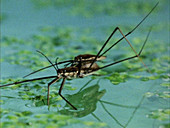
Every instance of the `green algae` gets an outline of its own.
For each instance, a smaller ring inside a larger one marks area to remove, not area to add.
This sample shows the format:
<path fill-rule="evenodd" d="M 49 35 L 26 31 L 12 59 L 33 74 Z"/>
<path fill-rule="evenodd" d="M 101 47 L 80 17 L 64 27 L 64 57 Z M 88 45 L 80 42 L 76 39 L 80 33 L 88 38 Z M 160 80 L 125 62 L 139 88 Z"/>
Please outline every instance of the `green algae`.
<path fill-rule="evenodd" d="M 87 127 L 87 126 L 95 128 L 94 127 L 104 128 L 106 125 L 105 123 L 101 123 L 88 121 L 82 121 L 78 119 L 73 119 L 71 116 L 61 115 L 59 113 L 55 112 L 54 113 L 44 114 L 34 114 L 29 113 L 29 115 L 31 114 L 31 116 L 29 118 L 28 115 L 16 113 L 14 114 L 9 115 L 5 118 L 9 120 L 7 122 L 7 120 L 1 123 L 1 126 L 4 127 L 10 127 L 14 128 L 19 127 L 19 128 L 28 127 L 50 127 L 48 128 L 55 127 L 59 127 L 71 125 L 78 124 L 83 124 L 82 127 Z M 3 111 L 5 111 L 4 109 Z M 3 112 L 2 114 L 4 114 Z"/>
<path fill-rule="evenodd" d="M 168 120 L 169 118 L 170 113 L 170 109 L 157 109 L 159 110 L 152 111 L 151 114 L 148 115 L 149 119 L 150 118 L 161 120 Z"/>
<path fill-rule="evenodd" d="M 63 105 L 63 99 L 58 94 L 60 82 L 56 83 L 57 87 L 52 86 L 50 89 L 50 104 L 51 111 L 48 111 L 46 100 L 47 90 L 47 84 L 51 80 L 44 80 L 39 82 L 33 82 L 26 84 L 21 84 L 2 89 L 2 98 L 0 101 L 2 107 L 1 111 L 2 127 L 18 128 L 23 127 L 46 127 L 50 128 L 54 127 L 75 126 L 77 125 L 81 127 L 107 127 L 106 123 L 94 121 L 86 121 L 78 119 L 78 114 L 71 109 L 68 105 Z M 97 38 L 92 35 L 95 28 L 83 28 L 77 29 L 70 27 L 53 27 L 49 26 L 45 27 L 44 26 L 39 28 L 39 34 L 35 34 L 28 39 L 7 36 L 2 38 L 2 42 L 1 44 L 2 48 L 11 48 L 9 53 L 5 54 L 1 59 L 1 62 L 6 62 L 13 64 L 21 65 L 35 70 L 50 64 L 41 56 L 36 53 L 35 50 L 40 50 L 50 58 L 53 63 L 58 56 L 60 61 L 70 59 L 77 55 L 86 53 L 95 54 L 98 52 L 106 38 L 114 29 L 109 25 L 107 26 L 101 27 L 102 39 Z M 146 47 L 145 47 L 141 57 L 146 64 L 150 65 L 148 67 L 152 74 L 151 75 L 138 59 L 123 63 L 115 67 L 115 65 L 109 69 L 100 70 L 95 76 L 90 77 L 90 79 L 97 80 L 95 79 L 107 80 L 117 87 L 123 83 L 128 87 L 131 85 L 126 82 L 131 81 L 140 80 L 144 86 L 146 82 L 148 87 L 149 86 L 148 82 L 153 85 L 155 81 L 160 81 L 157 86 L 166 90 L 149 91 L 145 94 L 147 98 L 153 97 L 157 97 L 166 101 L 170 98 L 169 92 L 167 90 L 169 86 L 169 60 L 167 43 L 169 42 L 161 39 L 155 41 L 152 37 L 147 43 Z M 86 1 L 77 2 L 74 7 L 70 6 L 71 1 L 56 1 L 34 1 L 35 4 L 42 8 L 44 6 L 53 6 L 61 8 L 63 7 L 69 9 L 68 14 L 81 17 L 96 17 L 101 15 L 110 16 L 118 15 L 126 13 L 131 14 L 137 14 L 135 13 L 145 14 L 151 9 L 154 3 L 132 2 L 122 4 L 121 2 L 115 3 L 109 3 L 102 4 L 95 1 L 90 1 L 91 5 L 87 5 Z M 63 92 L 73 93 L 76 95 L 65 95 L 73 103 L 80 102 L 78 106 L 86 106 L 87 111 L 81 111 L 81 118 L 83 114 L 88 116 L 87 112 L 91 112 L 90 109 L 98 114 L 103 111 L 103 108 L 97 109 L 99 105 L 97 104 L 98 100 L 108 93 L 104 90 L 99 91 L 99 86 L 96 91 L 85 90 L 86 93 L 76 93 L 77 89 L 81 86 L 81 82 L 74 84 L 74 80 L 72 80 L 65 84 Z M 129 46 L 122 48 L 118 44 L 113 51 L 109 51 L 108 55 L 109 62 L 125 58 L 134 55 Z M 166 121 L 168 120 L 169 113 L 169 109 L 164 108 L 147 112 L 147 117 L 155 120 Z M 137 51 L 140 50 L 141 45 L 144 41 L 145 36 L 141 36 L 139 37 L 133 36 L 130 40 Z M 158 32 L 164 28 L 167 30 L 167 23 L 161 22 L 153 26 L 152 33 Z M 124 25 L 120 24 L 121 28 L 125 32 L 133 29 L 133 25 Z M 140 28 L 138 32 L 142 35 L 144 35 L 152 25 L 147 25 L 149 26 Z M 10 83 L 16 81 L 23 80 L 21 79 L 3 79 L 2 84 Z M 58 113 L 60 110 L 66 109 L 65 114 Z M 110 114 L 114 115 L 113 108 L 110 107 Z M 110 42 L 114 42 L 120 38 L 116 37 Z M 161 127 L 168 127 L 168 124 L 162 124 Z M 84 100 L 80 100 L 83 96 L 87 96 Z M 103 61 L 101 65 L 105 65 L 107 62 Z M 116 97 L 122 97 L 125 95 L 121 94 Z M 107 100 L 112 97 L 105 96 Z M 155 13 L 161 10 L 161 8 L 154 12 Z M 117 54 L 118 50 L 121 54 Z M 85 77 L 83 81 L 87 81 Z M 105 117 L 109 115 L 101 115 Z M 109 56 L 110 55 L 116 55 L 114 56 Z M 114 96 L 114 91 L 112 95 Z"/>

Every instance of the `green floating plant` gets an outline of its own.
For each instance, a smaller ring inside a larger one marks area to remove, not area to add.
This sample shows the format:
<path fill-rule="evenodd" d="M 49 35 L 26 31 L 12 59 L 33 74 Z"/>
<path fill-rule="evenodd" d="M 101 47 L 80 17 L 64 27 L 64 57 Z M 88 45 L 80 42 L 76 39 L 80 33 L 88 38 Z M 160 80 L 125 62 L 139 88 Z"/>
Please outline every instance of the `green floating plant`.
<path fill-rule="evenodd" d="M 56 112 L 49 112 L 47 115 L 46 113 L 42 114 L 35 114 L 29 111 L 26 111 L 22 112 L 11 112 L 8 116 L 1 118 L 1 127 L 19 128 L 36 127 L 57 128 L 65 126 L 69 126 L 74 125 L 82 127 L 97 128 L 103 128 L 107 126 L 105 123 L 96 122 L 90 121 L 84 121 L 74 118 L 73 118 L 70 116 L 62 115 Z M 1 112 L 0 110 L 2 116 L 7 113 L 7 112 L 4 108 L 3 111 L 1 108 Z M 8 112 L 9 113 L 9 110 Z"/>
<path fill-rule="evenodd" d="M 152 114 L 148 114 L 147 117 L 150 118 L 160 120 L 162 121 L 169 120 L 170 110 L 170 109 L 157 109 L 159 110 L 155 110 L 150 113 Z"/>
<path fill-rule="evenodd" d="M 121 73 L 121 74 L 117 72 L 114 73 L 108 77 L 105 77 L 105 78 L 110 80 L 112 84 L 113 82 L 114 85 L 118 85 L 120 83 L 124 83 L 125 82 L 128 77 L 129 79 L 129 75 L 126 73 Z"/>
<path fill-rule="evenodd" d="M 170 83 L 162 83 L 161 86 L 168 87 L 169 88 L 170 87 Z"/>
<path fill-rule="evenodd" d="M 146 97 L 150 97 L 155 96 L 161 98 L 166 99 L 170 98 L 170 93 L 167 91 L 160 92 L 156 91 L 158 92 L 149 92 L 145 93 Z"/>

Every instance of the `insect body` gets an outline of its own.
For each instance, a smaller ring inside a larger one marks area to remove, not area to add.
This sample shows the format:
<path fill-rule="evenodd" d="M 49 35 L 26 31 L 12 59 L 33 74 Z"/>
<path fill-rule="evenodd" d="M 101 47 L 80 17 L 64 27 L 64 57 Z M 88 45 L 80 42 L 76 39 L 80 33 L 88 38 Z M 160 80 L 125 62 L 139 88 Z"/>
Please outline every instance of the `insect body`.
<path fill-rule="evenodd" d="M 60 69 L 57 70 L 58 75 L 60 76 L 64 76 L 68 78 L 83 78 L 85 76 L 90 75 L 90 73 L 93 73 L 93 72 L 98 70 L 99 68 L 99 66 L 95 63 L 94 63 L 89 72 L 89 73 L 87 73 L 88 67 L 89 67 L 91 63 L 86 64 L 82 63 L 84 64 L 80 66 L 82 67 L 78 67 L 78 65 L 76 66 L 72 66 Z M 82 68 L 81 69 L 81 70 L 78 69 Z"/>
<path fill-rule="evenodd" d="M 66 63 L 65 66 L 66 67 L 70 65 L 71 66 L 78 66 L 76 65 L 80 64 L 80 60 L 81 61 L 81 65 L 85 65 L 88 66 L 85 64 L 88 64 L 92 62 L 96 56 L 97 55 L 87 54 L 81 54 L 83 55 L 79 55 L 73 58 L 75 59 L 71 60 L 70 60 L 59 62 L 57 64 L 58 65 L 65 63 Z M 24 78 L 36 73 L 45 69 L 52 67 L 54 65 L 56 65 L 56 62 L 55 64 L 51 65 L 48 66 L 37 70 L 28 74 L 24 76 Z M 97 57 L 96 61 L 98 61 L 102 60 L 106 58 L 106 56 L 99 56 L 101 57 Z"/>

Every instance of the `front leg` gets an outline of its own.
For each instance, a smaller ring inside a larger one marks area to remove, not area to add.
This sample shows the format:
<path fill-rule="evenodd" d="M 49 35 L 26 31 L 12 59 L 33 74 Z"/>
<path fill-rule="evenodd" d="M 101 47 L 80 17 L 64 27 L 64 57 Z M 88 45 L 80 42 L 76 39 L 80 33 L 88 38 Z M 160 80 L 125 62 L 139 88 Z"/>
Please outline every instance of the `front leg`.
<path fill-rule="evenodd" d="M 61 93 L 62 89 L 63 89 L 66 78 L 67 77 L 64 77 L 59 90 L 59 95 L 70 105 L 73 109 L 77 110 L 77 108 L 68 101 Z"/>
<path fill-rule="evenodd" d="M 48 82 L 48 87 L 47 100 L 48 108 L 50 104 L 49 99 L 50 89 L 50 85 L 54 84 L 56 82 L 61 78 L 58 77 L 54 79 L 49 83 Z"/>

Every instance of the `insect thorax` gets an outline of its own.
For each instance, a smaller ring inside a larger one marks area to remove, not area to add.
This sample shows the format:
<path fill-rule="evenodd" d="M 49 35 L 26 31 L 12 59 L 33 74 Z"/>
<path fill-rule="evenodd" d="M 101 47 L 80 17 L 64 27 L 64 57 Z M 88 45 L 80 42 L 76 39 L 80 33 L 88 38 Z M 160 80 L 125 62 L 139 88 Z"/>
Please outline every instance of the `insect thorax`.
<path fill-rule="evenodd" d="M 99 69 L 99 66 L 95 63 L 92 65 L 90 69 L 89 68 L 89 67 L 91 63 L 83 65 L 81 67 L 73 66 L 68 67 L 60 69 L 58 69 L 58 76 L 60 77 L 75 78 L 82 78 L 84 76 L 89 75 L 95 71 Z"/>

